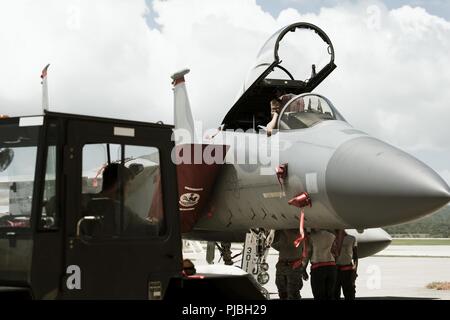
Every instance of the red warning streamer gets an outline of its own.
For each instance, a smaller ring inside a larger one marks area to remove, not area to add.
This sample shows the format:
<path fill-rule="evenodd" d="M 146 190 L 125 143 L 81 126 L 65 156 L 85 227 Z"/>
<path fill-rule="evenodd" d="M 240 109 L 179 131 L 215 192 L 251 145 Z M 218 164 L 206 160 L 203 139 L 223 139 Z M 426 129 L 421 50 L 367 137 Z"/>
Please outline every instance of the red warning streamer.
<path fill-rule="evenodd" d="M 282 164 L 280 165 L 275 169 L 278 182 L 279 182 L 280 188 L 280 198 L 284 193 L 284 189 L 283 185 L 285 180 L 287 176 L 288 166 L 287 162 L 286 164 Z"/>
<path fill-rule="evenodd" d="M 312 205 L 311 199 L 306 191 L 288 201 L 289 205 L 293 205 L 297 207 L 301 208 L 299 219 L 299 235 L 294 242 L 295 247 L 299 248 L 301 244 L 303 244 L 302 257 L 293 263 L 292 268 L 295 269 L 301 266 L 304 260 L 308 255 L 307 237 L 304 232 L 304 207 L 307 206 L 311 207 Z"/>

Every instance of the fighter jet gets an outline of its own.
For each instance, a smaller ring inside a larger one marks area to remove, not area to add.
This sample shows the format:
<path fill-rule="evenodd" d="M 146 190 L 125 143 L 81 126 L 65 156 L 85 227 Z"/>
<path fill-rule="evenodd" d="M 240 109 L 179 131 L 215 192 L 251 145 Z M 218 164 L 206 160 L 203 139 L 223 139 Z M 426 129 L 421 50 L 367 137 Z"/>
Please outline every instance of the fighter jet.
<path fill-rule="evenodd" d="M 203 153 L 214 154 L 216 159 L 224 158 L 225 162 L 212 165 L 205 163 L 180 168 L 179 173 L 186 170 L 191 172 L 191 178 L 179 180 L 180 210 L 185 238 L 213 241 L 242 241 L 247 230 L 274 230 L 299 228 L 304 210 L 304 228 L 341 229 L 356 229 L 361 233 L 366 229 L 404 223 L 429 215 L 450 202 L 450 188 L 439 175 L 425 164 L 407 153 L 352 126 L 326 96 L 311 92 L 336 68 L 334 48 L 328 36 L 318 26 L 302 22 L 284 27 L 271 36 L 261 49 L 238 98 L 223 120 L 220 129 L 201 144 L 197 143 Z M 280 53 L 287 37 L 300 30 L 312 32 L 322 40 L 329 57 L 328 63 L 319 70 L 313 64 L 310 79 L 296 79 L 284 64 Z M 175 128 L 189 132 L 192 137 L 196 137 L 184 78 L 188 69 L 173 75 L 175 106 Z M 270 102 L 277 98 L 281 105 L 273 134 L 267 134 L 267 124 L 272 120 Z M 277 162 L 263 162 L 256 149 L 263 146 L 275 151 Z M 191 150 L 197 141 L 194 139 L 178 143 L 178 150 Z M 379 237 L 382 231 L 377 231 L 379 243 L 387 244 L 390 240 L 389 235 Z M 237 159 L 240 153 L 244 159 L 258 159 L 252 163 Z M 196 201 L 182 201 L 188 195 Z"/>

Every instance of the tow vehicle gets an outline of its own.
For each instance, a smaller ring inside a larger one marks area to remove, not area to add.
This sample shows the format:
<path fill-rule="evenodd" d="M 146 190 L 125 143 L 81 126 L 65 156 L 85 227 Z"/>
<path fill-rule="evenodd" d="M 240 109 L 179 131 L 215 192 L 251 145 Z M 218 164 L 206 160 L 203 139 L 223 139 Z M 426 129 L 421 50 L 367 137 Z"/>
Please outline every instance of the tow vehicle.
<path fill-rule="evenodd" d="M 173 127 L 168 125 L 57 113 L 45 111 L 42 116 L 6 118 L 0 119 L 0 293 L 2 297 L 33 299 L 186 299 L 194 300 L 230 298 L 237 299 L 264 299 L 259 286 L 249 274 L 233 270 L 227 275 L 196 274 L 192 276 L 183 275 L 182 258 L 182 246 L 178 200 L 176 165 L 170 160 L 174 143 L 171 139 Z M 104 167 L 112 164 L 118 164 L 118 198 L 113 201 L 102 194 Z M 132 211 L 142 224 L 142 228 L 132 228 L 127 211 Z M 131 181 L 127 184 L 126 172 L 131 173 Z"/>

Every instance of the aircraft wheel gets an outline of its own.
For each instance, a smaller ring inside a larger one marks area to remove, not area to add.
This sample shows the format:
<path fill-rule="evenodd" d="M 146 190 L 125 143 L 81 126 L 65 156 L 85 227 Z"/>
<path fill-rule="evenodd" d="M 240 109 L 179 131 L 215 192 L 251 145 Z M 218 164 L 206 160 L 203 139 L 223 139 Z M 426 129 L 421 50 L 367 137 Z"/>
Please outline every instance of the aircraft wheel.
<path fill-rule="evenodd" d="M 263 272 L 259 273 L 257 277 L 257 281 L 262 285 L 264 285 L 268 283 L 270 278 L 268 273 L 266 272 Z"/>

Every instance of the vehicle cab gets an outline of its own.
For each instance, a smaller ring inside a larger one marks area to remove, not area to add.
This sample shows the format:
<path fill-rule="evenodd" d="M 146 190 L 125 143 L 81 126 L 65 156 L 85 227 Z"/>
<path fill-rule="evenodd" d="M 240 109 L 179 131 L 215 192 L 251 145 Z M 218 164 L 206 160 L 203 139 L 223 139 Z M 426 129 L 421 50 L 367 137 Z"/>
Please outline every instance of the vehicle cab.
<path fill-rule="evenodd" d="M 29 297 L 39 299 L 70 298 L 116 298 L 159 299 L 173 276 L 181 275 L 181 239 L 177 200 L 176 169 L 170 157 L 173 146 L 171 139 L 172 126 L 47 112 L 42 116 L 7 118 L 0 119 L 0 286 Z"/>

